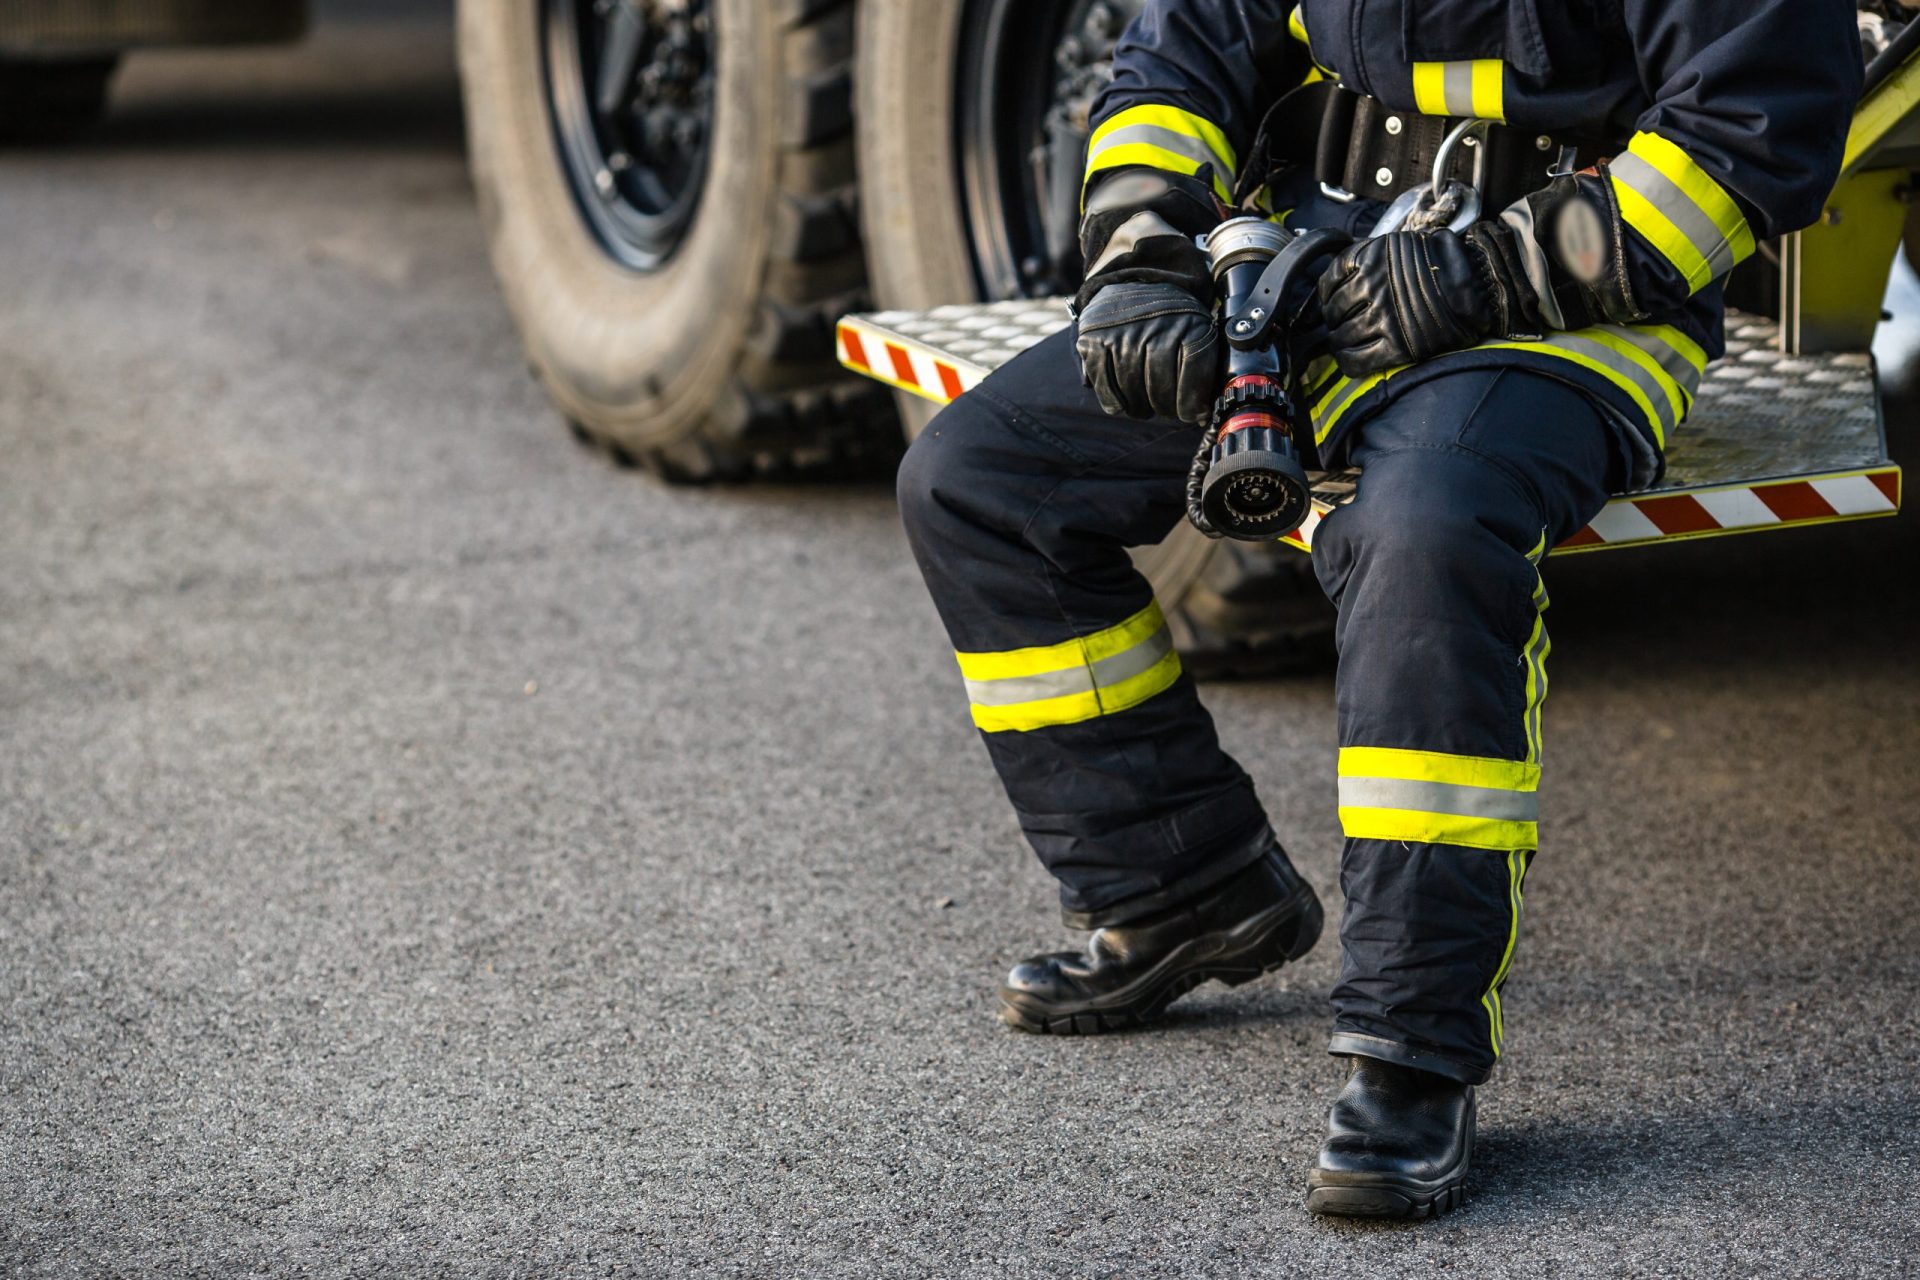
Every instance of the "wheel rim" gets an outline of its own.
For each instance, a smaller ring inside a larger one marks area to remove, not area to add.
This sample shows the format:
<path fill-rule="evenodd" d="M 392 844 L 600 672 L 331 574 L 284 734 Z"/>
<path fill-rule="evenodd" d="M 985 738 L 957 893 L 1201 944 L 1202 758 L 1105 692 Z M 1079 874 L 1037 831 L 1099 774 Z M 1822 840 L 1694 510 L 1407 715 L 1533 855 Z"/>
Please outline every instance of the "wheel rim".
<path fill-rule="evenodd" d="M 1113 46 L 1124 26 L 1145 6 L 1143 0 L 967 0 L 962 13 L 956 81 L 955 147 L 965 225 L 981 295 L 990 299 L 1045 296 L 1073 291 L 1080 272 L 1077 232 L 1080 174 L 1092 101 L 1110 76 Z"/>
<path fill-rule="evenodd" d="M 587 226 L 612 259 L 636 271 L 653 271 L 665 263 L 684 239 L 705 184 L 712 135 L 714 50 L 713 20 L 708 0 L 544 0 L 541 12 L 542 45 L 548 106 L 562 169 Z"/>

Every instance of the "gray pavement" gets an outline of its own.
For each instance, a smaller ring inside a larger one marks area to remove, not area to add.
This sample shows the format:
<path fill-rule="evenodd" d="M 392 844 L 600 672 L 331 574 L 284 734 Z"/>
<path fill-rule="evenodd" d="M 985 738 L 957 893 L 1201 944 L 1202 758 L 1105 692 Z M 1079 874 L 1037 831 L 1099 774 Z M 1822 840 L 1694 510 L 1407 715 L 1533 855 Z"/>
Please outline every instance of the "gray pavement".
<path fill-rule="evenodd" d="M 1548 833 L 1509 999 L 1511 1059 L 1485 1093 L 1476 1189 L 1462 1213 L 1420 1228 L 1329 1224 L 1303 1213 L 1301 1181 L 1338 1074 L 1322 1047 L 1336 947 L 1249 989 L 1203 989 L 1159 1030 L 1083 1042 L 1013 1036 L 992 1021 L 991 979 L 1030 948 L 1058 940 L 1050 892 L 1003 808 L 883 488 L 668 491 L 574 448 L 526 375 L 489 273 L 465 175 L 444 18 L 329 25 L 298 51 L 151 56 L 131 65 L 109 127 L 81 147 L 0 157 L 0 1275 L 914 1275 L 1877 1276 L 1915 1274 L 1920 1246 L 1920 791 L 1920 516 L 1555 564 Z M 1337 903 L 1330 679 L 1214 688 L 1209 698 L 1309 877 Z"/>

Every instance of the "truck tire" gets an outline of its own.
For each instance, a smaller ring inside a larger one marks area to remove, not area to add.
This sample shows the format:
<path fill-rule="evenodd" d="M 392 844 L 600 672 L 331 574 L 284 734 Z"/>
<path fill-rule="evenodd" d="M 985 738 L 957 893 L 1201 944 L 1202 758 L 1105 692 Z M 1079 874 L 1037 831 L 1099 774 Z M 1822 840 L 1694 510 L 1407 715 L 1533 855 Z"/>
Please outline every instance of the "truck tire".
<path fill-rule="evenodd" d="M 496 272 L 537 376 L 579 437 L 673 481 L 699 481 L 898 452 L 897 421 L 885 392 L 839 373 L 833 359 L 832 321 L 866 302 L 866 279 L 856 215 L 850 89 L 854 0 L 699 0 L 667 6 L 655 0 L 460 0 L 457 39 L 472 170 Z M 622 62 L 615 22 L 638 24 Z"/>
<path fill-rule="evenodd" d="M 1044 142 L 1032 129 L 976 119 L 979 110 L 1003 110 L 1027 94 L 1048 92 L 1035 76 L 1062 75 L 1074 51 L 1095 64 L 1101 52 L 1085 42 L 1116 34 L 1111 0 L 918 0 L 913 5 L 867 2 L 859 10 L 856 87 L 862 220 L 874 293 L 885 308 L 915 308 L 1012 296 L 1070 292 L 1079 266 L 1058 212 L 1051 223 L 1030 208 L 1057 175 L 1037 179 L 1024 194 L 988 190 L 1003 171 L 1016 186 Z M 1319 589 L 1306 556 L 1289 547 L 1209 541 L 1183 523 L 1161 545 L 1136 552 L 1136 561 L 1154 585 L 1189 669 L 1204 677 L 1265 675 L 1323 665 L 1331 657 L 1333 613 Z M 935 406 L 903 397 L 901 412 L 910 434 L 924 426 Z M 1019 81 L 1001 86 L 992 67 L 1003 43 L 1010 46 Z M 995 146 L 1011 150 L 1003 165 L 982 155 Z M 1081 29 L 1088 20 L 1105 24 L 1090 36 Z M 1070 180 L 1077 191 L 1077 151 Z"/>

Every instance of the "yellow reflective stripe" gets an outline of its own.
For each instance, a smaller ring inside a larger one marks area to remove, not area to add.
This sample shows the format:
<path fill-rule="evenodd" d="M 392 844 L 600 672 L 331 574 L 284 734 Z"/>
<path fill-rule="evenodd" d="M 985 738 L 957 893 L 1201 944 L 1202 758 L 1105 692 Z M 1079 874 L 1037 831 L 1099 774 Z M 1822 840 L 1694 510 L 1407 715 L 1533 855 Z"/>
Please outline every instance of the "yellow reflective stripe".
<path fill-rule="evenodd" d="M 1676 144 L 1662 136 L 1651 132 L 1639 132 L 1629 143 L 1629 153 L 1640 156 L 1687 194 L 1715 225 L 1733 250 L 1735 264 L 1754 253 L 1755 245 L 1751 230 L 1736 201 L 1711 175 Z"/>
<path fill-rule="evenodd" d="M 1512 349 L 1529 351 L 1564 359 L 1598 374 L 1628 394 L 1645 417 L 1655 438 L 1656 446 L 1664 449 L 1666 431 L 1662 417 L 1645 391 L 1633 380 L 1622 375 L 1615 369 L 1591 355 L 1546 341 L 1532 342 L 1498 342 L 1483 344 L 1478 349 Z"/>
<path fill-rule="evenodd" d="M 1408 749 L 1352 746 L 1340 748 L 1337 772 L 1339 777 L 1375 777 L 1514 791 L 1535 792 L 1541 771 L 1537 763 Z"/>
<path fill-rule="evenodd" d="M 1196 174 L 1203 162 L 1193 159 L 1151 144 L 1137 143 L 1123 143 L 1107 147 L 1089 161 L 1087 177 L 1106 169 L 1134 164 L 1145 165 L 1187 176 Z M 1231 198 L 1231 191 L 1216 169 L 1213 181 L 1214 191 L 1224 200 Z"/>
<path fill-rule="evenodd" d="M 1437 62 L 1414 62 L 1412 68 L 1412 84 L 1416 108 L 1422 114 L 1437 116 L 1448 115 L 1445 93 L 1445 64 Z"/>
<path fill-rule="evenodd" d="M 1344 834 L 1349 838 L 1448 844 L 1494 851 L 1537 847 L 1537 823 L 1394 809 L 1350 806 L 1341 806 L 1338 811 Z"/>
<path fill-rule="evenodd" d="M 1529 562 L 1536 566 L 1536 580 L 1532 598 L 1536 615 L 1533 627 L 1521 655 L 1526 671 L 1523 725 L 1528 746 L 1527 762 L 1538 765 L 1542 758 L 1542 706 L 1549 687 L 1545 663 L 1551 649 L 1551 641 L 1546 628 L 1544 614 L 1550 603 L 1543 579 L 1537 567 L 1546 550 L 1547 530 L 1543 529 L 1539 542 L 1528 554 Z"/>
<path fill-rule="evenodd" d="M 1615 196 L 1624 222 L 1640 234 L 1681 273 L 1691 294 L 1697 292 L 1713 280 L 1713 271 L 1707 258 L 1664 212 L 1645 197 L 1615 178 Z"/>
<path fill-rule="evenodd" d="M 1496 1059 L 1502 1054 L 1504 1047 L 1504 1015 L 1500 989 L 1508 975 L 1516 948 L 1519 923 L 1523 908 L 1523 882 L 1529 863 L 1528 854 L 1517 850 L 1508 852 L 1507 863 L 1509 883 L 1510 922 L 1508 939 L 1499 965 L 1487 991 L 1483 996 L 1482 1003 L 1488 1014 L 1490 1042 Z"/>
<path fill-rule="evenodd" d="M 955 655 L 969 688 L 973 721 L 984 731 L 1024 730 L 1082 721 L 1135 706 L 1174 684 L 1182 670 L 1159 605 L 1153 602 L 1119 624 L 1056 644 L 996 652 L 962 652 Z"/>
<path fill-rule="evenodd" d="M 1204 164 L 1212 163 L 1215 191 L 1224 199 L 1229 199 L 1236 170 L 1236 154 L 1223 129 L 1202 117 L 1172 106 L 1145 104 L 1125 109 L 1098 125 L 1089 141 L 1086 177 L 1103 170 L 1130 164 L 1141 164 L 1190 176 Z"/>
<path fill-rule="evenodd" d="M 1637 325 L 1623 327 L 1634 333 L 1644 334 L 1663 342 L 1677 352 L 1698 376 L 1704 372 L 1709 359 L 1703 349 L 1681 330 L 1669 325 Z"/>
<path fill-rule="evenodd" d="M 972 719 L 985 732 L 1024 731 L 1079 722 L 1129 709 L 1165 690 L 1177 681 L 1182 671 L 1177 652 L 1170 651 L 1147 670 L 1114 685 L 1061 697 L 1000 706 L 972 706 Z"/>
<path fill-rule="evenodd" d="M 1638 345 L 1628 341 L 1605 328 L 1596 326 L 1579 332 L 1579 336 L 1598 343 L 1641 368 L 1665 395 L 1672 413 L 1671 421 L 1676 425 L 1686 416 L 1691 398 L 1658 359 Z"/>
<path fill-rule="evenodd" d="M 963 675 L 967 680 L 993 680 L 1037 675 L 1084 666 L 1127 649 L 1158 632 L 1165 624 L 1161 609 L 1155 601 L 1120 623 L 1083 637 L 1078 637 L 1052 645 L 997 652 L 958 652 L 956 656 Z"/>
<path fill-rule="evenodd" d="M 1498 60 L 1475 60 L 1471 65 L 1471 99 L 1473 116 L 1504 122 L 1504 64 Z"/>
<path fill-rule="evenodd" d="M 1352 746 L 1340 749 L 1337 773 L 1343 784 L 1339 815 L 1345 835 L 1354 838 L 1452 844 L 1498 851 L 1537 847 L 1537 822 L 1531 816 L 1540 773 L 1539 763 L 1405 749 Z M 1397 785 L 1404 794 L 1437 805 L 1448 802 L 1447 787 L 1459 788 L 1457 812 L 1373 803 L 1344 803 L 1349 799 L 1380 799 L 1391 795 Z M 1494 803 L 1503 792 L 1511 798 Z"/>
<path fill-rule="evenodd" d="M 1125 109 L 1107 120 L 1095 129 L 1089 141 L 1090 150 L 1097 149 L 1102 141 L 1118 130 L 1138 125 L 1152 126 L 1197 139 L 1204 143 L 1218 165 L 1230 176 L 1235 170 L 1235 151 L 1220 127 L 1200 116 L 1175 107 L 1147 104 Z"/>
<path fill-rule="evenodd" d="M 1412 64 L 1412 86 L 1417 111 L 1427 115 L 1483 118 L 1504 122 L 1504 63 L 1497 58 L 1441 62 L 1416 62 Z"/>
<path fill-rule="evenodd" d="M 1356 380 L 1343 375 L 1336 379 L 1310 410 L 1310 420 L 1314 428 L 1316 443 L 1324 443 L 1335 426 L 1349 409 L 1375 387 L 1402 370 L 1414 366 L 1397 366 Z"/>
<path fill-rule="evenodd" d="M 1677 145 L 1656 133 L 1636 133 L 1629 146 L 1609 167 L 1610 181 L 1624 221 L 1650 243 L 1686 279 L 1690 292 L 1697 292 L 1752 254 L 1755 246 L 1751 228 L 1731 195 Z"/>
<path fill-rule="evenodd" d="M 1670 431 L 1686 418 L 1706 364 L 1705 352 L 1685 334 L 1669 325 L 1601 326 L 1550 334 L 1539 340 L 1489 340 L 1467 351 L 1518 350 L 1556 357 L 1594 372 L 1624 392 L 1642 413 L 1658 446 L 1663 447 Z M 1308 383 L 1315 397 L 1309 412 L 1317 443 L 1324 444 L 1343 417 L 1375 387 L 1412 366 L 1396 366 L 1357 380 L 1341 375 L 1323 386 Z"/>
<path fill-rule="evenodd" d="M 1312 66 L 1301 83 L 1310 84 L 1332 77 L 1330 70 L 1319 63 L 1313 52 L 1311 38 L 1306 29 L 1304 18 L 1304 5 L 1296 5 L 1290 13 L 1287 25 L 1290 36 L 1305 46 Z"/>

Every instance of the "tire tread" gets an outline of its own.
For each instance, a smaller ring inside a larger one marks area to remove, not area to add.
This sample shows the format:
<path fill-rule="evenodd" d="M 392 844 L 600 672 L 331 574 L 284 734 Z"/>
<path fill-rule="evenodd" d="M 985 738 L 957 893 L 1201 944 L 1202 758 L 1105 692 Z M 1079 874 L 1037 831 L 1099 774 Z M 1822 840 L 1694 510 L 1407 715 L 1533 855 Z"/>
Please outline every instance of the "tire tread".
<path fill-rule="evenodd" d="M 636 463 L 671 483 L 699 484 L 765 476 L 883 472 L 896 461 L 903 444 L 892 397 L 882 388 L 839 370 L 834 357 L 834 328 L 839 316 L 869 305 L 852 154 L 852 46 L 855 0 L 785 0 L 773 10 L 781 29 L 780 72 L 788 78 L 788 110 L 777 171 L 779 188 L 775 224 L 754 327 L 708 418 L 683 441 L 630 451 Z M 590 425 L 572 423 L 572 430 L 611 450 Z"/>

